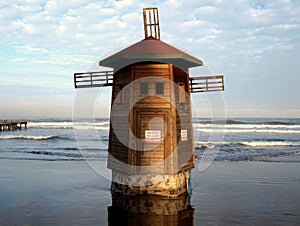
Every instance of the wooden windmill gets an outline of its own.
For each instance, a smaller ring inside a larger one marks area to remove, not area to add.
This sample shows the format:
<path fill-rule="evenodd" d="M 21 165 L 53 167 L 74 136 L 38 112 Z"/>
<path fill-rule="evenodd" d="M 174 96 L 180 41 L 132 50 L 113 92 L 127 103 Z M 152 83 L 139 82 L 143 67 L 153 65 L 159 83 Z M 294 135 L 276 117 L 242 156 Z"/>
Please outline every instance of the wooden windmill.
<path fill-rule="evenodd" d="M 200 92 L 220 91 L 224 90 L 224 83 L 223 76 L 190 77 L 188 72 L 189 68 L 203 65 L 202 61 L 160 40 L 160 28 L 157 8 L 143 8 L 145 39 L 134 44 L 100 61 L 98 65 L 112 68 L 112 71 L 74 73 L 74 80 L 75 88 L 83 88 L 112 86 L 112 98 L 109 140 L 108 168 L 112 170 L 112 192 L 130 195 L 145 194 L 151 194 L 167 196 L 177 196 L 184 193 L 189 192 L 190 176 L 190 170 L 195 166 L 191 107 L 190 94 Z"/>

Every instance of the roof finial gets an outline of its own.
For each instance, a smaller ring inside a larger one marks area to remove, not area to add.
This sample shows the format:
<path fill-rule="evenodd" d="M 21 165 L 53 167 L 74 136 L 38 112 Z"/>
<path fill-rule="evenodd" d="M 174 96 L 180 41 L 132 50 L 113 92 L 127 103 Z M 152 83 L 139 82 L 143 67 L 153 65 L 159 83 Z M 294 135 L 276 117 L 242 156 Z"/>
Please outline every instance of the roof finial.
<path fill-rule="evenodd" d="M 158 15 L 158 8 L 156 7 L 154 8 L 143 8 L 144 29 L 145 33 L 145 39 L 149 37 L 153 37 L 159 40 L 160 38 L 159 18 Z"/>

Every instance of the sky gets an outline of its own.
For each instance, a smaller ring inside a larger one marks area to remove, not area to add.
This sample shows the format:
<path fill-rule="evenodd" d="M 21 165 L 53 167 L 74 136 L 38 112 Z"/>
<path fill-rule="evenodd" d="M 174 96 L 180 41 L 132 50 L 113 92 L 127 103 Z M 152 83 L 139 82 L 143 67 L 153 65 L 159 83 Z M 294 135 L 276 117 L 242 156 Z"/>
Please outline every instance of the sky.
<path fill-rule="evenodd" d="M 209 117 L 211 113 L 210 99 L 217 95 L 223 100 L 226 113 L 227 117 L 300 117 L 300 0 L 274 0 L 270 1 L 256 0 L 181 0 L 159 0 L 148 3 L 137 0 L 107 0 L 103 1 L 83 0 L 17 0 L 5 1 L 1 0 L 0 7 L 0 118 L 19 117 L 71 117 L 75 97 L 78 93 L 73 84 L 73 73 L 92 70 L 104 70 L 96 65 L 100 59 L 139 41 L 144 38 L 142 14 L 142 7 L 158 7 L 161 33 L 161 40 L 181 49 L 204 61 L 205 66 L 190 70 L 190 76 L 222 74 L 225 76 L 225 91 L 221 93 L 192 94 L 193 108 L 197 109 L 198 116 Z M 110 105 L 110 88 L 101 88 L 98 94 L 97 113 L 100 117 L 108 117 Z"/>

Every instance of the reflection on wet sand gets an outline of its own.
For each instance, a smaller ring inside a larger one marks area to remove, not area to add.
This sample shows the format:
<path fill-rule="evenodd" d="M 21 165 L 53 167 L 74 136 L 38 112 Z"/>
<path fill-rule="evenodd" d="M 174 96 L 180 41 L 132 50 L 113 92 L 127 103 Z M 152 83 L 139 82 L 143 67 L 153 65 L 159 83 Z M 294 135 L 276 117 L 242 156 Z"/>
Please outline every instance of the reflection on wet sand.
<path fill-rule="evenodd" d="M 141 195 L 132 197 L 126 196 L 119 194 L 112 194 L 112 206 L 108 207 L 108 220 L 109 226 L 118 226 L 122 225 L 139 226 L 143 225 L 148 226 L 157 226 L 179 226 L 194 226 L 194 209 L 190 205 L 190 196 L 186 195 L 182 195 L 178 197 L 174 198 L 170 198 L 152 195 Z"/>

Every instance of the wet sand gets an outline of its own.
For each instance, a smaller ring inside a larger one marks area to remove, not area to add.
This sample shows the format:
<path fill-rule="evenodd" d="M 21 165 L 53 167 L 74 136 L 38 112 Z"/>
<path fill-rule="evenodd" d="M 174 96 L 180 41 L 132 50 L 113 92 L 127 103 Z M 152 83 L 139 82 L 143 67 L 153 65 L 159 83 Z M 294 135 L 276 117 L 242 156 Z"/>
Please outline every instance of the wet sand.
<path fill-rule="evenodd" d="M 299 225 L 300 221 L 300 164 L 296 163 L 279 163 L 257 162 L 215 162 L 208 170 L 201 175 L 194 176 L 194 189 L 192 203 L 195 207 L 196 225 L 206 225 L 210 223 L 213 225 L 275 225 Z"/>
<path fill-rule="evenodd" d="M 98 175 L 84 162 L 71 161 L 63 162 L 19 160 L 0 160 L 0 225 L 108 225 L 108 209 L 112 204 L 109 188 L 110 182 Z M 264 224 L 289 225 L 297 225 L 300 221 L 300 164 L 296 163 L 239 162 L 215 162 L 205 172 L 201 173 L 193 169 L 193 194 L 191 202 L 194 209 L 191 213 L 195 225 L 260 225 Z M 149 226 L 151 222 L 145 222 Z"/>

